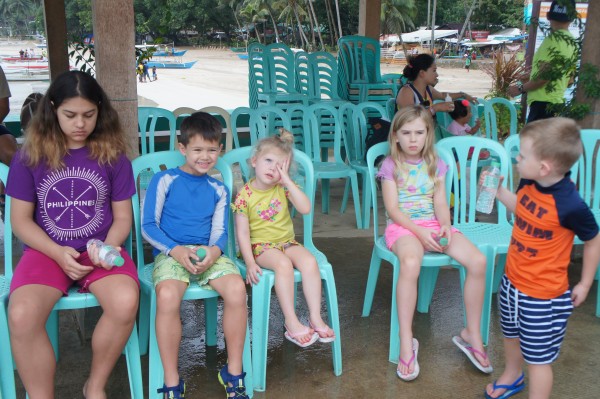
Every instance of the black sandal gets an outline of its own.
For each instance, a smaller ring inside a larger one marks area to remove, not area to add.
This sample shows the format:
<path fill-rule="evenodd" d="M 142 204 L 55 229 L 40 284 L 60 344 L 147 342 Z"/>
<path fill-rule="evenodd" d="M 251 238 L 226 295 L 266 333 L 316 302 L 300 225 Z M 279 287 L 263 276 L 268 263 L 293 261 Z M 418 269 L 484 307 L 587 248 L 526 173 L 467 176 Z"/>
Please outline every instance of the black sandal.
<path fill-rule="evenodd" d="M 184 399 L 185 395 L 186 387 L 184 382 L 181 378 L 177 386 L 167 387 L 164 383 L 162 388 L 157 389 L 157 393 L 163 393 L 164 399 Z"/>
<path fill-rule="evenodd" d="M 227 398 L 250 399 L 246 393 L 246 389 L 244 379 L 247 373 L 243 372 L 239 375 L 235 376 L 231 375 L 228 371 L 228 366 L 226 363 L 225 365 L 218 374 L 218 378 L 220 383 L 225 387 Z M 229 395 L 233 393 L 233 397 Z M 233 386 L 229 386 L 230 383 Z"/>

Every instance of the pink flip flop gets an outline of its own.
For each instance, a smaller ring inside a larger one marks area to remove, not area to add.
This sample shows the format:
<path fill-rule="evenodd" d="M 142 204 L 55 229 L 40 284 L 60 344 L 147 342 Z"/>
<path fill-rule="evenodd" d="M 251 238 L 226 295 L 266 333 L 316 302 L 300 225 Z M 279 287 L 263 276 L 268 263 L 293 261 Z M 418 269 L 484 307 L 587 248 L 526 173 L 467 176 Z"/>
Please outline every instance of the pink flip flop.
<path fill-rule="evenodd" d="M 310 321 L 309 323 L 311 327 L 318 335 L 319 336 L 318 341 L 322 343 L 329 343 L 334 341 L 335 340 L 335 333 L 331 328 L 327 326 L 326 328 L 316 328 Z M 322 334 L 328 334 L 331 330 L 334 334 L 333 336 L 322 336 Z"/>
<path fill-rule="evenodd" d="M 311 330 L 307 327 L 303 330 L 299 332 L 294 333 L 290 332 L 286 325 L 285 327 L 286 331 L 285 330 L 284 336 L 286 339 L 292 342 L 300 347 L 305 348 L 315 343 L 319 338 L 318 333 L 314 332 L 310 340 L 304 343 L 300 342 L 297 337 L 309 334 Z"/>
<path fill-rule="evenodd" d="M 410 364 L 414 362 L 414 369 L 412 373 L 408 374 L 402 374 L 397 368 L 396 372 L 399 378 L 406 382 L 411 381 L 417 378 L 420 372 L 420 366 L 419 368 L 418 358 L 419 344 L 416 338 L 412 339 L 413 354 L 411 358 L 407 361 L 402 360 L 404 359 L 399 358 L 399 363 L 407 367 L 410 367 Z"/>
<path fill-rule="evenodd" d="M 481 372 L 489 374 L 493 372 L 491 364 L 488 366 L 484 366 L 479 362 L 475 356 L 477 354 L 487 359 L 487 354 L 476 349 L 472 347 L 469 343 L 465 341 L 459 336 L 453 336 L 452 340 L 456 346 L 458 346 L 461 350 L 469 359 Z"/>

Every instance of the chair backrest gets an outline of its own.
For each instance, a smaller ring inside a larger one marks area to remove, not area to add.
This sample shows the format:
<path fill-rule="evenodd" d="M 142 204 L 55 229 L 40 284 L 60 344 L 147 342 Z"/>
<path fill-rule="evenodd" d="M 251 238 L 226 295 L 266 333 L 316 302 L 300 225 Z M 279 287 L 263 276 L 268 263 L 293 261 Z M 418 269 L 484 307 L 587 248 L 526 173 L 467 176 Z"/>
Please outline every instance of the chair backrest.
<path fill-rule="evenodd" d="M 408 79 L 402 74 L 396 73 L 390 73 L 381 75 L 381 79 L 383 82 L 392 84 L 393 97 L 394 101 L 398 92 L 404 85 L 408 83 Z"/>
<path fill-rule="evenodd" d="M 342 139 L 342 125 L 340 116 L 338 110 L 332 105 L 325 103 L 316 103 L 306 108 L 304 114 L 304 127 L 305 147 L 304 151 L 313 161 L 318 162 L 323 161 L 321 147 L 328 142 L 332 143 L 335 162 L 343 162 L 341 151 L 342 145 L 346 146 L 346 141 Z M 346 154 L 349 149 L 345 148 Z"/>
<path fill-rule="evenodd" d="M 4 238 L 3 242 L 4 264 L 4 274 L 8 282 L 12 279 L 13 269 L 13 243 L 12 226 L 10 218 L 11 202 L 10 196 L 6 195 L 5 198 L 5 203 L 4 210 L 1 216 L 4 222 L 4 232 L 3 230 Z M 9 169 L 7 165 L 0 163 L 0 179 L 6 188 Z"/>
<path fill-rule="evenodd" d="M 341 98 L 338 92 L 338 67 L 337 62 L 334 56 L 327 52 L 320 51 L 320 52 L 309 53 L 307 57 L 309 66 L 310 76 L 313 82 L 314 94 L 314 99 L 329 100 L 340 100 Z"/>
<path fill-rule="evenodd" d="M 163 170 L 179 167 L 186 161 L 180 151 L 161 151 L 159 152 L 142 155 L 136 158 L 132 162 L 133 174 L 136 182 L 145 171 L 150 170 L 155 174 Z M 143 240 L 141 232 L 141 215 L 143 203 L 140 203 L 140 189 L 139 184 L 136 184 L 136 192 L 132 198 L 133 219 L 135 236 L 137 265 L 140 270 L 145 264 L 143 244 Z M 217 162 L 214 169 L 220 173 L 221 179 L 231 193 L 233 185 L 233 177 L 231 169 L 227 163 L 220 157 Z M 233 253 L 234 249 L 229 246 L 227 254 L 230 257 Z"/>
<path fill-rule="evenodd" d="M 302 215 L 303 221 L 303 242 L 304 246 L 310 249 L 315 249 L 312 237 L 313 231 L 314 206 L 315 192 L 314 171 L 312 161 L 304 152 L 294 149 L 294 158 L 297 168 L 291 168 L 297 170 L 297 175 L 290 176 L 295 180 L 302 180 L 302 190 L 309 198 L 311 205 L 311 209 L 309 213 Z M 247 162 L 252 155 L 253 147 L 241 147 L 233 150 L 225 154 L 222 159 L 228 164 L 231 170 L 235 169 L 237 164 L 240 168 L 243 180 L 248 182 L 250 175 L 250 168 Z M 230 238 L 235 235 L 230 233 Z"/>
<path fill-rule="evenodd" d="M 581 138 L 583 146 L 583 154 L 579 161 L 571 169 L 571 174 L 572 178 L 579 186 L 579 190 L 580 194 L 588 206 L 595 210 L 600 209 L 600 160 L 599 156 L 600 150 L 598 146 L 600 139 L 600 129 L 581 129 Z"/>
<path fill-rule="evenodd" d="M 387 110 L 377 103 L 365 102 L 357 104 L 348 103 L 341 106 L 339 110 L 342 123 L 342 138 L 346 144 L 345 148 L 347 149 L 346 158 L 351 161 L 361 161 L 365 159 L 366 151 L 366 140 L 367 136 L 372 130 L 369 119 L 375 117 L 384 118 L 388 117 Z"/>
<path fill-rule="evenodd" d="M 155 152 L 155 144 L 156 124 L 160 117 L 166 119 L 169 125 L 169 150 L 174 150 L 176 141 L 176 116 L 170 111 L 162 108 L 152 107 L 138 107 L 138 125 L 140 134 L 141 148 L 141 154 L 151 153 Z"/>
<path fill-rule="evenodd" d="M 394 117 L 397 110 L 397 105 L 395 96 L 387 100 L 386 105 L 386 109 L 389 121 L 390 120 L 391 121 Z"/>
<path fill-rule="evenodd" d="M 517 128 L 517 111 L 515 105 L 510 101 L 504 98 L 499 97 L 495 98 L 489 99 L 485 102 L 484 112 L 486 137 L 498 142 L 498 115 L 501 111 L 502 107 L 505 107 L 508 111 L 510 116 L 509 129 L 509 135 L 514 135 L 518 133 Z"/>
<path fill-rule="evenodd" d="M 338 41 L 338 59 L 343 69 L 346 83 L 381 83 L 380 62 L 380 44 L 378 40 L 363 36 L 343 36 Z"/>
<path fill-rule="evenodd" d="M 444 148 L 453 154 L 456 160 L 460 174 L 454 175 L 454 224 L 466 224 L 475 222 L 478 178 L 479 178 L 478 167 L 482 150 L 486 149 L 490 152 L 491 156 L 500 162 L 500 171 L 502 176 L 507 176 L 510 163 L 509 157 L 502 145 L 493 140 L 474 136 L 454 136 L 440 140 L 437 144 L 437 148 Z M 496 200 L 498 215 L 497 223 L 508 223 L 506 213 L 506 209 L 500 201 Z M 503 181 L 503 186 L 506 187 L 508 178 Z M 472 156 L 469 156 L 471 147 L 473 148 Z M 470 169 L 470 173 L 466 172 Z"/>
<path fill-rule="evenodd" d="M 376 188 L 376 174 L 380 166 L 375 164 L 378 157 L 390 155 L 389 142 L 383 142 L 375 145 L 368 150 L 366 158 L 367 162 L 369 178 L 371 182 L 371 187 Z M 443 148 L 436 146 L 436 150 L 441 160 L 448 165 L 448 169 L 445 180 L 445 186 L 446 190 L 447 202 L 450 203 L 450 198 L 452 185 L 456 171 L 456 164 L 454 158 L 450 152 Z M 371 192 L 372 207 L 373 211 L 374 241 L 378 239 L 380 235 L 379 231 L 380 225 L 379 212 L 384 210 L 383 206 L 380 210 L 378 203 L 378 189 L 373 189 Z M 382 222 L 386 219 L 383 217 Z"/>
<path fill-rule="evenodd" d="M 225 124 L 224 128 L 226 133 L 225 151 L 230 151 L 233 147 L 233 136 L 231 122 L 231 116 L 228 111 L 220 107 L 214 106 L 209 106 L 199 109 L 198 111 L 206 112 L 213 115 L 218 115 L 223 119 Z"/>
<path fill-rule="evenodd" d="M 260 139 L 271 136 L 278 133 L 279 128 L 283 128 L 291 132 L 292 128 L 287 112 L 276 106 L 262 106 L 256 109 L 250 110 L 249 129 L 250 127 L 250 145 L 255 145 Z"/>
<path fill-rule="evenodd" d="M 182 116 L 188 116 L 197 111 L 193 108 L 189 107 L 180 107 L 173 110 L 173 114 L 174 114 L 176 118 L 178 118 Z"/>

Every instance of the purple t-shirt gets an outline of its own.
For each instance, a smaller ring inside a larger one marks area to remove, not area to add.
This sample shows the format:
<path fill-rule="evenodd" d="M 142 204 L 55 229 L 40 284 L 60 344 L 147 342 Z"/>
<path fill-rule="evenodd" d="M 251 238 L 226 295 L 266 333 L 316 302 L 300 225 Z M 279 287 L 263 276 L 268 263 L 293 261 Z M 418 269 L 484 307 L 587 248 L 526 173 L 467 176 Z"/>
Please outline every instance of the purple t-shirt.
<path fill-rule="evenodd" d="M 57 244 L 72 247 L 81 252 L 85 250 L 88 239 L 93 238 L 105 240 L 113 221 L 112 202 L 125 200 L 132 197 L 135 192 L 135 185 L 131 163 L 124 154 L 112 165 L 103 165 L 88 157 L 89 152 L 87 146 L 79 149 L 71 150 L 64 160 L 65 167 L 54 171 L 49 170 L 44 162 L 35 167 L 28 167 L 23 160 L 21 151 L 17 152 L 10 165 L 6 193 L 12 197 L 35 204 L 34 220 Z"/>

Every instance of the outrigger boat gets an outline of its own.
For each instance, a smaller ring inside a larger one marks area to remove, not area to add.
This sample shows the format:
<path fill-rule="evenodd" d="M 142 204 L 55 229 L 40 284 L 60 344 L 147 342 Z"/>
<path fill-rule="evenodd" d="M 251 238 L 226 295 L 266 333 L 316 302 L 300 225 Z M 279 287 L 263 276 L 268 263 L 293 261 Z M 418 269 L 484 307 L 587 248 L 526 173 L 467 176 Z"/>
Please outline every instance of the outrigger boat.
<path fill-rule="evenodd" d="M 146 50 L 155 49 L 152 53 L 151 59 L 147 63 L 148 68 L 156 67 L 157 68 L 180 69 L 190 69 L 198 61 L 183 62 L 182 57 L 188 50 L 176 50 L 173 43 L 165 45 L 164 44 L 156 45 L 150 45 L 146 44 L 140 45 L 136 45 L 136 48 Z"/>

